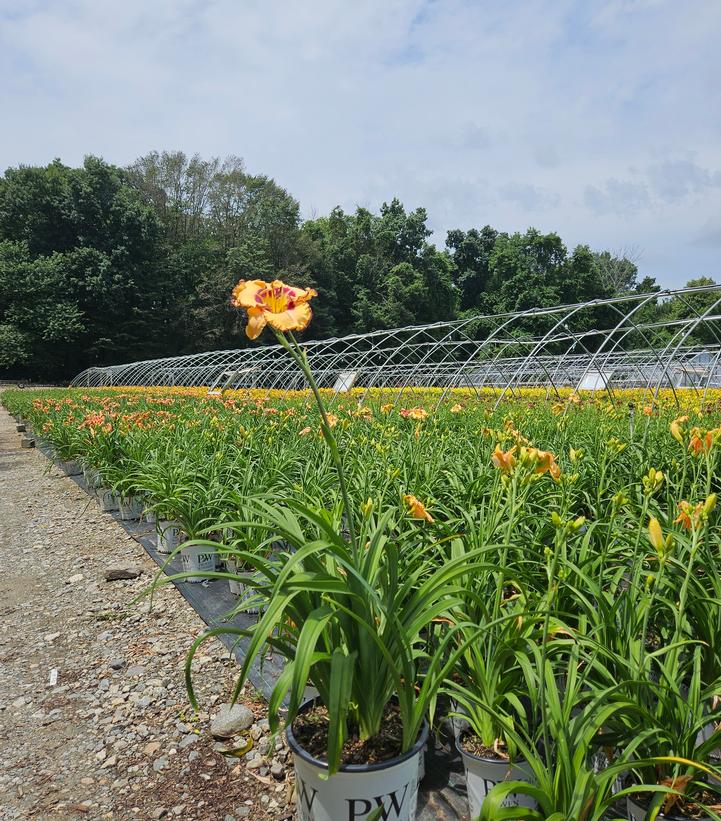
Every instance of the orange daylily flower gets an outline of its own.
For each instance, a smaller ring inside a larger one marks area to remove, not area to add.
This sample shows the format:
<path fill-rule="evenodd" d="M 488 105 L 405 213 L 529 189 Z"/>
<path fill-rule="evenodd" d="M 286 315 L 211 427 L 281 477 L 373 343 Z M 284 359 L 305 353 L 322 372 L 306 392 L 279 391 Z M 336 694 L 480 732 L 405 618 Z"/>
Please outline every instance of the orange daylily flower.
<path fill-rule="evenodd" d="M 430 523 L 434 522 L 433 517 L 428 512 L 425 507 L 415 496 L 408 494 L 403 496 L 404 501 L 408 506 L 413 518 L 426 521 Z"/>
<path fill-rule="evenodd" d="M 420 407 L 416 407 L 409 409 L 402 409 L 399 414 L 404 418 L 409 418 L 414 420 L 421 421 L 427 419 L 428 415 L 427 411 Z"/>
<path fill-rule="evenodd" d="M 673 524 L 680 524 L 685 530 L 694 530 L 699 529 L 708 518 L 715 507 L 717 498 L 715 494 L 710 494 L 704 502 L 699 502 L 694 506 L 687 501 L 682 501 L 677 504 L 680 512 Z"/>
<path fill-rule="evenodd" d="M 719 431 L 715 430 L 704 431 L 698 427 L 691 430 L 691 435 L 689 443 L 689 449 L 694 455 L 698 455 L 709 452 L 713 447 L 715 440 L 715 435 Z"/>
<path fill-rule="evenodd" d="M 547 472 L 556 480 L 560 478 L 561 471 L 555 460 L 555 455 L 550 452 L 540 450 L 536 448 L 531 448 L 521 447 L 521 461 L 531 465 L 535 474 L 542 475 Z"/>
<path fill-rule="evenodd" d="M 674 521 L 674 524 L 681 524 L 682 527 L 687 530 L 695 529 L 699 521 L 701 512 L 703 507 L 703 503 L 699 503 L 694 507 L 687 501 L 680 501 L 678 507 L 680 512 L 678 516 Z"/>
<path fill-rule="evenodd" d="M 318 293 L 314 290 L 289 286 L 277 279 L 270 283 L 259 280 L 241 280 L 232 291 L 232 305 L 247 310 L 248 318 L 246 333 L 250 339 L 257 339 L 267 324 L 279 331 L 305 330 L 313 316 L 308 301 Z"/>
<path fill-rule="evenodd" d="M 497 444 L 491 458 L 493 465 L 505 474 L 511 474 L 516 464 L 516 459 L 514 455 L 516 449 L 516 445 L 504 453 Z"/>
<path fill-rule="evenodd" d="M 537 464 L 535 470 L 535 474 L 543 474 L 547 472 L 555 479 L 559 478 L 561 473 L 560 468 L 557 464 L 553 453 L 539 450 L 536 451 Z"/>

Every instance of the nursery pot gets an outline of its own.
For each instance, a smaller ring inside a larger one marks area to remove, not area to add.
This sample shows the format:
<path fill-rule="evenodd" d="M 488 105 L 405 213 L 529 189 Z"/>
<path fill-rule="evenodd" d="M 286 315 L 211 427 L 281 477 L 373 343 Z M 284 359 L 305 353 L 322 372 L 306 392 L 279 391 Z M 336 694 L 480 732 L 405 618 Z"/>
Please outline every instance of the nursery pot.
<path fill-rule="evenodd" d="M 147 523 L 152 524 L 156 524 L 157 519 L 156 518 L 155 511 L 146 507 L 142 512 L 142 517 Z"/>
<path fill-rule="evenodd" d="M 460 739 L 456 739 L 456 747 L 462 758 L 466 775 L 467 791 L 471 817 L 473 820 L 480 814 L 483 803 L 487 795 L 495 785 L 504 781 L 532 781 L 531 771 L 523 761 L 512 763 L 501 760 L 479 757 L 463 749 Z M 536 802 L 530 796 L 512 793 L 504 801 L 502 806 L 507 807 L 518 806 L 530 808 L 536 808 Z"/>
<path fill-rule="evenodd" d="M 239 597 L 239 604 L 254 596 L 256 592 L 254 588 L 232 579 L 228 579 L 231 593 Z M 226 557 L 225 561 L 229 572 L 234 574 L 243 573 L 238 566 L 237 562 L 234 558 Z M 257 604 L 243 611 L 250 615 L 256 615 L 260 612 L 260 608 Z"/>
<path fill-rule="evenodd" d="M 189 545 L 181 548 L 181 563 L 183 572 L 211 572 L 215 570 L 217 554 L 215 550 L 205 545 Z M 186 582 L 196 583 L 205 580 L 201 577 L 187 578 Z"/>
<path fill-rule="evenodd" d="M 140 518 L 143 510 L 143 499 L 137 496 L 130 496 L 126 498 L 121 497 L 119 502 L 120 518 L 121 520 L 126 521 L 136 520 Z"/>
<path fill-rule="evenodd" d="M 162 520 L 156 523 L 157 535 L 157 546 L 156 548 L 158 553 L 169 554 L 175 550 L 179 542 L 180 529 L 178 523 L 174 521 Z"/>
<path fill-rule="evenodd" d="M 115 511 L 119 509 L 119 497 L 113 490 L 107 487 L 97 487 L 97 496 L 102 511 L 107 512 Z"/>
<path fill-rule="evenodd" d="M 100 485 L 101 481 L 99 472 L 93 468 L 87 467 L 83 469 L 83 475 L 87 486 L 90 491 L 94 491 Z"/>
<path fill-rule="evenodd" d="M 75 476 L 80 475 L 83 471 L 77 461 L 71 460 L 58 460 L 57 464 L 60 469 L 64 471 L 67 476 Z"/>
<path fill-rule="evenodd" d="M 311 755 L 298 744 L 289 725 L 286 730 L 287 739 L 294 756 L 298 821 L 363 821 L 380 806 L 385 807 L 381 817 L 393 821 L 415 821 L 421 760 L 428 736 L 428 727 L 425 723 L 412 750 L 385 762 L 366 765 L 342 765 L 337 773 L 329 777 L 327 764 Z M 312 701 L 301 707 L 301 712 L 309 709 L 318 702 Z"/>
<path fill-rule="evenodd" d="M 629 796 L 627 799 L 627 814 L 630 821 L 645 821 L 648 809 L 635 801 Z M 660 812 L 657 816 L 658 821 L 690 821 L 689 817 L 680 816 L 672 813 L 667 815 Z M 711 821 L 710 816 L 702 816 L 700 817 L 695 817 L 693 821 Z"/>
<path fill-rule="evenodd" d="M 240 583 L 232 579 L 229 579 L 229 587 L 232 594 L 240 596 L 244 591 L 244 586 Z M 226 557 L 225 561 L 227 568 L 230 573 L 235 574 L 238 572 L 238 566 L 236 560 L 230 557 Z"/>

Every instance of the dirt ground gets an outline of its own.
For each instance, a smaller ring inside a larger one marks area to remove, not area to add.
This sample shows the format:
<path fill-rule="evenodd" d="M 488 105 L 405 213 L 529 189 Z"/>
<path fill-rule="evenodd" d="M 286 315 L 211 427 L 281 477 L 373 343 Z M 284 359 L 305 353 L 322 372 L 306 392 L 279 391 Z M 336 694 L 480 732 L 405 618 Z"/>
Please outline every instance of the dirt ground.
<path fill-rule="evenodd" d="M 256 750 L 239 757 L 221 754 L 221 746 L 208 733 L 208 721 L 228 697 L 236 667 L 220 644 L 208 642 L 196 664 L 195 678 L 203 711 L 195 716 L 189 708 L 182 678 L 186 648 L 205 626 L 175 589 L 168 585 L 157 596 L 151 613 L 146 602 L 132 603 L 133 597 L 147 586 L 157 568 L 139 545 L 38 450 L 22 449 L 14 421 L 0 408 L 0 780 L 0 819 L 219 819 L 225 821 L 293 818 L 292 778 L 280 745 L 267 736 L 263 704 L 248 691 L 245 703 L 254 713 L 254 723 L 235 744 L 253 737 Z M 132 565 L 143 571 L 138 579 L 106 582 L 107 568 Z"/>

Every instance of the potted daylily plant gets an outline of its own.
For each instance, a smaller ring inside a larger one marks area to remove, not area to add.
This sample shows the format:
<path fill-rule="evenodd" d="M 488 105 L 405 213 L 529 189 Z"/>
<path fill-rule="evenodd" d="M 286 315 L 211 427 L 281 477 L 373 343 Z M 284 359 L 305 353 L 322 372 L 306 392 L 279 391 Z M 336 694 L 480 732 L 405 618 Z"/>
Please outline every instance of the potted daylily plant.
<path fill-rule="evenodd" d="M 506 603 L 504 615 L 495 620 L 490 613 L 466 615 L 465 627 L 459 629 L 458 641 L 462 641 L 465 633 L 469 630 L 478 637 L 469 642 L 445 687 L 459 709 L 454 716 L 458 724 L 456 746 L 464 764 L 471 817 L 475 819 L 481 810 L 485 797 L 494 785 L 505 780 L 532 780 L 532 773 L 515 746 L 512 734 L 506 732 L 517 724 L 525 726 L 534 720 L 537 685 L 531 673 L 537 653 L 538 629 L 535 619 L 527 617 L 522 596 L 515 589 L 511 599 Z M 536 802 L 529 796 L 510 794 L 504 804 L 534 807 Z M 483 601 L 481 597 L 469 595 L 468 601 L 477 605 Z M 485 628 L 478 634 L 478 625 Z"/>
<path fill-rule="evenodd" d="M 211 635 L 226 633 L 250 638 L 234 694 L 237 699 L 253 662 L 269 646 L 287 660 L 268 705 L 271 728 L 279 728 L 281 705 L 287 699 L 286 732 L 295 763 L 299 818 L 309 821 L 337 821 L 341 818 L 372 819 L 389 812 L 402 821 L 414 819 L 422 752 L 429 732 L 425 718 L 443 680 L 474 634 L 454 647 L 455 631 L 451 628 L 432 658 L 424 657 L 424 635 L 434 620 L 461 602 L 459 578 L 474 571 L 479 555 L 467 554 L 438 568 L 431 559 L 436 556 L 418 532 L 423 526 L 392 508 L 377 513 L 371 500 L 359 512 L 350 506 L 341 454 L 306 355 L 290 332 L 305 329 L 312 315 L 308 302 L 315 292 L 273 282 L 241 282 L 234 291 L 234 304 L 248 311 L 247 335 L 254 340 L 268 324 L 303 374 L 317 402 L 322 433 L 333 459 L 343 504 L 341 514 L 292 500 L 255 503 L 268 533 L 289 547 L 275 556 L 247 556 L 257 573 L 244 579 L 264 600 L 264 612 L 256 625 L 248 630 L 227 626 L 212 629 L 195 641 L 187 657 L 186 678 L 191 703 L 197 707 L 191 679 L 191 661 L 199 645 Z M 316 699 L 307 702 L 305 695 L 308 683 L 319 693 Z"/>

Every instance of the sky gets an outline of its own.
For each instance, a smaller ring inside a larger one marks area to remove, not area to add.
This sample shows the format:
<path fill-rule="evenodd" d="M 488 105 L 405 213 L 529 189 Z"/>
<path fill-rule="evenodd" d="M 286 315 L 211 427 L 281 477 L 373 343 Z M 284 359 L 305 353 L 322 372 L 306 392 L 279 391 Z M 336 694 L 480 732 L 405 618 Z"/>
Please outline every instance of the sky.
<path fill-rule="evenodd" d="M 304 217 L 323 215 L 335 206 L 376 208 L 396 195 L 409 208 L 426 207 L 436 243 L 443 245 L 446 229 L 491 226 L 509 232 L 534 228 L 558 232 L 569 247 L 579 244 L 635 255 L 641 272 L 671 288 L 703 274 L 721 281 L 721 5 L 714 0 L 291 0 L 0 0 L 0 168 L 61 160 L 74 166 L 91 153 L 123 166 L 151 150 L 181 150 L 206 156 L 240 155 L 251 173 L 268 174 L 300 200 Z"/>

